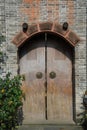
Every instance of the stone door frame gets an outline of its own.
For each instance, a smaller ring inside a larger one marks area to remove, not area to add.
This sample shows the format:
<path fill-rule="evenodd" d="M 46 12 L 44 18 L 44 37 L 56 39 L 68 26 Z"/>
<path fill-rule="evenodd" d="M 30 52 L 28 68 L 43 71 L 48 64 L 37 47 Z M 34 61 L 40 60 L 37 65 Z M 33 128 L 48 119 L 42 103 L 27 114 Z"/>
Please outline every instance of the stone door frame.
<path fill-rule="evenodd" d="M 41 23 L 37 23 L 32 25 L 28 25 L 27 23 L 27 30 L 25 31 L 21 30 L 23 31 L 21 31 L 17 34 L 16 35 L 12 41 L 17 47 L 19 47 L 24 44 L 24 42 L 36 34 L 43 32 L 47 32 L 54 33 L 54 34 L 59 36 L 66 40 L 69 44 L 75 47 L 75 46 L 80 40 L 80 39 L 76 34 L 76 33 L 69 29 L 70 28 L 64 29 L 62 24 L 61 26 L 59 23 L 51 22 L 43 22 Z"/>
<path fill-rule="evenodd" d="M 77 34 L 68 28 L 65 30 L 64 31 L 63 25 L 58 24 L 60 23 L 52 22 L 44 22 L 40 23 L 37 23 L 32 25 L 28 25 L 27 23 L 28 27 L 25 33 L 23 30 L 16 34 L 12 41 L 13 45 L 14 44 L 19 48 L 24 44 L 25 44 L 27 40 L 28 40 L 37 34 L 43 33 L 44 32 L 51 33 L 57 36 L 62 38 L 66 41 L 68 42 L 66 43 L 71 45 L 69 46 L 75 47 L 81 40 L 77 35 Z M 76 120 L 76 109 L 75 111 L 76 107 L 74 102 L 73 114 L 74 116 L 74 120 Z M 74 101 L 76 100 L 75 97 L 75 88 L 74 91 Z M 75 81 L 75 72 L 73 73 L 74 79 Z M 74 58 L 75 61 L 75 56 Z M 75 55 L 75 51 L 74 54 Z M 74 63 L 73 64 L 74 66 Z M 73 68 L 74 70 L 74 67 Z"/>

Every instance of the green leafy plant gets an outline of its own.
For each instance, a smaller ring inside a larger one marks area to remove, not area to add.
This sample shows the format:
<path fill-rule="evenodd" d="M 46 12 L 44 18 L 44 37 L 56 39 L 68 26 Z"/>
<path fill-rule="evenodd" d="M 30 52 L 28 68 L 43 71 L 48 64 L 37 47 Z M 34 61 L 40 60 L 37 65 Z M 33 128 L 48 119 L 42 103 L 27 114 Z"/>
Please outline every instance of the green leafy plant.
<path fill-rule="evenodd" d="M 5 36 L 1 34 L 0 37 L 0 41 L 2 41 L 2 42 L 6 40 L 6 37 Z"/>
<path fill-rule="evenodd" d="M 3 62 L 3 52 L 0 52 L 0 62 Z"/>
<path fill-rule="evenodd" d="M 80 124 L 87 127 L 87 110 L 84 110 L 83 112 L 77 115 L 77 116 L 81 116 L 80 120 Z"/>
<path fill-rule="evenodd" d="M 0 78 L 0 130 L 13 130 L 18 124 L 17 119 L 18 121 L 18 110 L 21 106 L 22 108 L 23 103 L 22 102 L 23 97 L 23 93 L 21 89 L 22 82 L 23 78 L 20 76 L 16 76 L 13 78 L 11 78 L 11 74 L 9 72 L 4 79 L 2 78 Z"/>
<path fill-rule="evenodd" d="M 0 52 L 0 56 L 4 55 L 2 54 L 4 53 Z"/>

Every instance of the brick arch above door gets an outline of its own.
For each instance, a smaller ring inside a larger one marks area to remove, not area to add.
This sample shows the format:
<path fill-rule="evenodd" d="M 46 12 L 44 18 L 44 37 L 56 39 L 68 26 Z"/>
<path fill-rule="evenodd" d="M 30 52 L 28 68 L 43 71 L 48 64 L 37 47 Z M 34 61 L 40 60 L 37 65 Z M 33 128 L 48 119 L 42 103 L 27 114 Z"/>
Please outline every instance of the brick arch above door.
<path fill-rule="evenodd" d="M 21 31 L 17 34 L 16 35 L 12 41 L 12 43 L 13 43 L 18 47 L 25 43 L 25 41 L 33 36 L 33 35 L 44 32 L 48 32 L 53 33 L 61 37 L 67 41 L 70 45 L 75 46 L 80 40 L 80 38 L 75 34 L 77 33 L 75 33 L 71 30 L 70 29 L 64 30 L 62 25 L 58 24 L 60 23 L 50 22 L 41 22 L 43 23 L 38 23 L 31 25 L 29 25 L 27 31 L 25 32 Z"/>

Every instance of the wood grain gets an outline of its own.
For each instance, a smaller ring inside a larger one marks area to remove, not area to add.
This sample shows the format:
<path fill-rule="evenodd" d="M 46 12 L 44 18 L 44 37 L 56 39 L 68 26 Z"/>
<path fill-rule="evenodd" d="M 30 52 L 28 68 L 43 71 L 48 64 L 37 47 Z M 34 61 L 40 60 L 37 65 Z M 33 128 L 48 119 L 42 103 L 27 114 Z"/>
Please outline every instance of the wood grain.
<path fill-rule="evenodd" d="M 26 96 L 26 100 L 24 102 L 23 108 L 24 118 L 24 122 L 25 124 L 31 122 L 45 122 L 46 124 L 46 108 L 47 110 L 47 122 L 67 122 L 73 122 L 73 101 L 72 74 L 72 58 L 73 52 L 71 47 L 67 45 L 65 41 L 60 38 L 56 38 L 56 37 L 49 34 L 47 36 L 46 47 L 47 45 L 47 52 L 46 54 L 45 47 L 45 37 L 44 33 L 36 38 L 35 38 L 28 43 L 22 47 L 20 54 L 20 74 L 24 74 L 25 76 L 25 81 L 23 84 L 22 88 Z M 56 77 L 52 79 L 49 75 L 51 71 L 56 73 Z M 36 75 L 39 72 L 43 73 L 42 74 L 42 78 L 38 79 Z M 45 87 L 47 87 L 47 92 L 46 94 Z M 46 66 L 47 68 L 47 74 L 46 71 Z M 47 101 L 47 107 L 46 104 L 46 99 Z M 47 84 L 44 83 L 47 82 Z M 47 98 L 44 97 L 48 96 L 47 97 Z"/>

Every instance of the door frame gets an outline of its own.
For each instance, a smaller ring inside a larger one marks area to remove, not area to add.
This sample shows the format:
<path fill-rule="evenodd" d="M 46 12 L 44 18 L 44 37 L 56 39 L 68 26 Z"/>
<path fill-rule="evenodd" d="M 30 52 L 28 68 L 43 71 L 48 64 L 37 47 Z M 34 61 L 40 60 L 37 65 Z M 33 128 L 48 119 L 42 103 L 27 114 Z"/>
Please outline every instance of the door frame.
<path fill-rule="evenodd" d="M 28 23 L 24 23 L 27 25 L 26 31 L 23 30 L 23 24 L 22 27 L 22 31 L 21 31 L 15 35 L 15 36 L 12 41 L 12 43 L 16 45 L 18 47 L 19 47 L 25 43 L 25 41 L 29 39 L 33 36 L 39 33 L 44 32 L 48 32 L 56 34 L 58 36 L 59 36 L 67 41 L 70 45 L 75 47 L 81 40 L 77 35 L 76 33 L 69 29 L 68 24 L 67 22 L 67 27 L 68 28 L 64 29 L 64 25 L 66 22 L 62 25 L 57 22 L 51 22 L 47 21 L 47 22 L 36 23 L 31 25 L 28 25 Z"/>

